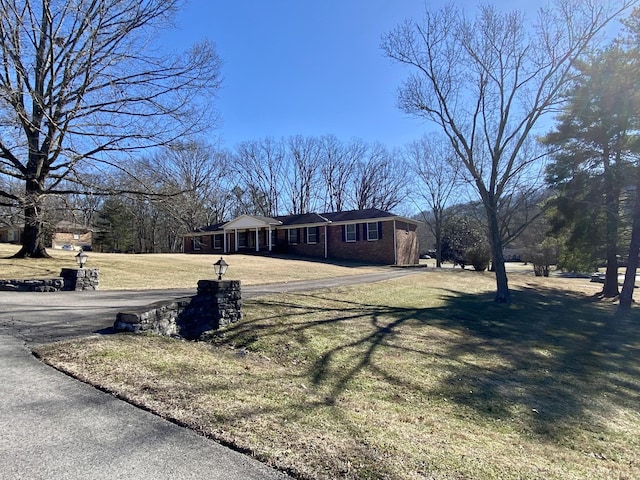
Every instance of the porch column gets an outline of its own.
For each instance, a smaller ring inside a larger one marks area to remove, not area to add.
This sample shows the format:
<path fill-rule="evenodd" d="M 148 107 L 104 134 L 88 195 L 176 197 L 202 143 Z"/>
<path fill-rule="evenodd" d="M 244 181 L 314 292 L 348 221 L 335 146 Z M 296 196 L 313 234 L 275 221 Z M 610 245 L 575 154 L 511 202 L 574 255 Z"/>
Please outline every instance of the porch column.
<path fill-rule="evenodd" d="M 235 252 L 238 252 L 238 231 L 237 229 L 238 228 L 234 229 L 234 233 L 235 247 Z"/>
<path fill-rule="evenodd" d="M 272 250 L 272 232 L 270 224 L 268 227 L 268 251 L 271 252 Z"/>
<path fill-rule="evenodd" d="M 259 229 L 260 228 L 256 227 L 255 234 L 255 245 L 256 243 L 255 250 L 257 252 L 259 252 Z"/>
<path fill-rule="evenodd" d="M 225 229 L 223 227 L 223 251 L 224 253 L 228 253 L 227 248 L 227 233 Z"/>

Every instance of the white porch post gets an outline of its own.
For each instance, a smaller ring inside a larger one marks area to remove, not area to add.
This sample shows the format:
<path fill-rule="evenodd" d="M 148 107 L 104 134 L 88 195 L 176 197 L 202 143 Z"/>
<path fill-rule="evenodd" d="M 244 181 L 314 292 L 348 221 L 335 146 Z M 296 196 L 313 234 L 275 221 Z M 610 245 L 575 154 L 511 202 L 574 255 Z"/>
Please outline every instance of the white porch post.
<path fill-rule="evenodd" d="M 226 229 L 223 228 L 223 251 L 225 254 L 228 253 L 227 246 L 227 234 Z"/>
<path fill-rule="evenodd" d="M 255 232 L 255 245 L 256 243 L 255 250 L 257 252 L 259 252 L 259 229 L 260 228 L 256 227 Z"/>
<path fill-rule="evenodd" d="M 268 251 L 271 252 L 272 250 L 272 234 L 271 225 L 269 225 L 268 228 Z"/>
<path fill-rule="evenodd" d="M 235 247 L 235 252 L 238 252 L 238 231 L 237 229 L 238 228 L 234 229 L 234 233 Z"/>

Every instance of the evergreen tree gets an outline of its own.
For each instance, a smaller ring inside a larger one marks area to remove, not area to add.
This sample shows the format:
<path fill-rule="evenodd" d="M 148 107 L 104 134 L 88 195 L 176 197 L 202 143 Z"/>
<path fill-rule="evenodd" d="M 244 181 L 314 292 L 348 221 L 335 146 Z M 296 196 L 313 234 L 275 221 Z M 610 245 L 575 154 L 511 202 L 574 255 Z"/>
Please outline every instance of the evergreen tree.
<path fill-rule="evenodd" d="M 603 222 L 606 265 L 606 275 L 602 295 L 606 297 L 618 296 L 618 240 L 620 225 L 620 200 L 627 170 L 635 118 L 633 103 L 628 101 L 628 92 L 633 90 L 636 80 L 631 73 L 627 55 L 616 44 L 603 51 L 598 52 L 576 65 L 578 72 L 575 83 L 567 96 L 567 103 L 555 131 L 549 134 L 544 141 L 557 150 L 554 163 L 549 167 L 549 181 L 560 189 L 560 197 L 556 202 L 557 212 L 561 215 L 574 247 L 581 246 L 582 253 L 590 243 L 592 251 L 598 251 L 598 222 Z"/>

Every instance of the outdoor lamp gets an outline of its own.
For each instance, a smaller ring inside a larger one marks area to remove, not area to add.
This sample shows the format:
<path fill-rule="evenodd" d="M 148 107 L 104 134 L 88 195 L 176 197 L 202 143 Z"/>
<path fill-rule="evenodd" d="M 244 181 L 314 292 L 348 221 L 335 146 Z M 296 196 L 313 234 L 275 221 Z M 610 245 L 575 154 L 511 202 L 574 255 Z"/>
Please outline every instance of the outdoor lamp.
<path fill-rule="evenodd" d="M 75 257 L 77 262 L 79 266 L 79 268 L 84 268 L 84 266 L 87 260 L 88 256 L 82 249 Z"/>
<path fill-rule="evenodd" d="M 215 274 L 218 276 L 218 280 L 221 280 L 223 275 L 227 272 L 228 264 L 223 260 L 222 256 L 218 261 L 213 264 Z"/>

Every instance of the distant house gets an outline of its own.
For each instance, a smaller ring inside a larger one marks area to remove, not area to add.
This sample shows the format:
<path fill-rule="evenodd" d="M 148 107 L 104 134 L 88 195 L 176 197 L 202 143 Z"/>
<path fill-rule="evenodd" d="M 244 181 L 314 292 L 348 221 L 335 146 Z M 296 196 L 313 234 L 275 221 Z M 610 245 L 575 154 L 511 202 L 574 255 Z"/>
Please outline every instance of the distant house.
<path fill-rule="evenodd" d="M 0 243 L 12 243 L 17 244 L 21 242 L 22 234 L 23 230 L 23 226 L 0 226 Z"/>
<path fill-rule="evenodd" d="M 61 221 L 56 224 L 55 230 L 52 235 L 51 246 L 55 249 L 69 248 L 69 246 L 76 250 L 83 249 L 88 249 L 92 248 L 93 233 L 90 228 L 68 221 Z"/>
<path fill-rule="evenodd" d="M 272 217 L 242 215 L 228 222 L 201 228 L 184 236 L 184 253 L 224 253 L 273 252 L 326 259 L 348 260 L 375 264 L 410 265 L 418 263 L 418 243 L 416 231 L 419 222 L 377 209 L 368 209 L 318 214 L 314 213 Z"/>
<path fill-rule="evenodd" d="M 92 238 L 93 234 L 91 229 L 75 223 L 67 221 L 62 221 L 57 223 L 51 237 L 51 247 L 55 249 L 70 248 L 77 250 L 82 248 L 86 249 L 90 249 L 92 245 Z M 5 243 L 21 243 L 22 236 L 24 229 L 24 225 L 20 225 L 9 227 L 0 227 L 0 242 Z"/>

